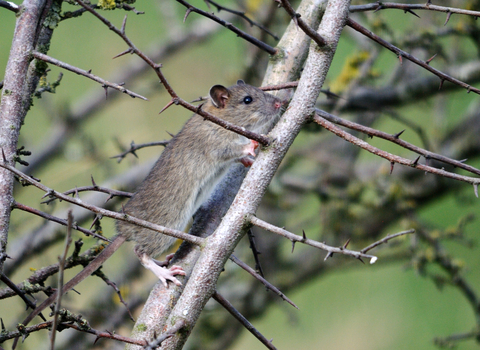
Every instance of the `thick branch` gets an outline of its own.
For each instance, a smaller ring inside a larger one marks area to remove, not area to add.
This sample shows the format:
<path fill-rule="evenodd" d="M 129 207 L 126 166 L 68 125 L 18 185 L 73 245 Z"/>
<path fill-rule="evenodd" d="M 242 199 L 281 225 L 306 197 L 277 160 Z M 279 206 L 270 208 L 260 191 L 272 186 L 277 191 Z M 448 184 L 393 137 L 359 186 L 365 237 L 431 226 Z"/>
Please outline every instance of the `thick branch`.
<path fill-rule="evenodd" d="M 30 104 L 30 92 L 26 87 L 28 83 L 27 78 L 31 58 L 30 54 L 34 48 L 39 23 L 45 4 L 45 0 L 24 0 L 23 5 L 23 10 L 17 21 L 8 63 L 6 69 L 0 107 L 0 146 L 10 166 L 15 164 L 14 157 L 16 153 L 20 128 Z M 13 174 L 3 169 L 0 173 L 0 273 L 3 273 L 3 264 L 6 257 L 6 249 L 10 219 L 13 185 Z"/>
<path fill-rule="evenodd" d="M 274 129 L 271 134 L 275 141 L 269 149 L 261 153 L 248 173 L 238 194 L 219 227 L 206 241 L 199 259 L 193 270 L 192 275 L 170 316 L 166 324 L 169 329 L 179 321 L 187 321 L 184 331 L 167 340 L 163 349 L 179 349 L 183 345 L 196 322 L 203 307 L 214 292 L 218 277 L 222 270 L 225 262 L 244 233 L 246 227 L 245 216 L 255 212 L 267 187 L 282 159 L 301 127 L 311 114 L 322 85 L 331 63 L 338 40 L 348 13 L 349 1 L 331 0 L 328 5 L 318 31 L 329 43 L 328 48 L 320 49 L 316 45 L 311 49 L 296 93 L 288 110 Z"/>

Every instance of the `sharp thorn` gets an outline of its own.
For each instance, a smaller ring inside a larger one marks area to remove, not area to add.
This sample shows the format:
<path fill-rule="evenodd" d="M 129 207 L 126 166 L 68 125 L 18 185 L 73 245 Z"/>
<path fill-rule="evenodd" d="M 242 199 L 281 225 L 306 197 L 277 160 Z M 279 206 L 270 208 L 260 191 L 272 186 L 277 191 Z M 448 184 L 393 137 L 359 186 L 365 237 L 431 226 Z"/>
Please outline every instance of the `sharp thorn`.
<path fill-rule="evenodd" d="M 391 161 L 390 164 L 390 175 L 393 173 L 395 162 Z"/>
<path fill-rule="evenodd" d="M 428 64 L 438 55 L 436 54 L 434 55 L 426 61 L 426 64 Z"/>
<path fill-rule="evenodd" d="M 393 135 L 394 138 L 398 139 L 399 137 L 400 136 L 404 133 L 406 129 L 403 130 Z"/>
<path fill-rule="evenodd" d="M 448 13 L 447 11 L 447 15 L 446 20 L 444 24 L 444 26 L 448 23 L 452 14 L 453 13 L 449 11 Z"/>
<path fill-rule="evenodd" d="M 111 58 L 114 59 L 115 59 L 129 53 L 132 53 L 133 52 L 132 48 L 130 48 L 120 53 L 113 57 Z"/>
<path fill-rule="evenodd" d="M 418 15 L 410 9 L 409 9 L 405 10 L 405 13 L 407 13 L 407 12 L 419 18 L 421 17 Z"/>
<path fill-rule="evenodd" d="M 162 110 L 158 113 L 161 114 L 163 112 L 172 105 L 174 104 L 174 101 L 172 100 L 168 102 L 166 106 L 162 108 Z"/>
<path fill-rule="evenodd" d="M 416 167 L 418 163 L 418 161 L 419 161 L 421 156 L 418 156 L 412 164 L 412 166 Z"/>
<path fill-rule="evenodd" d="M 185 14 L 183 21 L 185 23 L 188 16 L 192 11 L 191 8 L 188 8 Z"/>

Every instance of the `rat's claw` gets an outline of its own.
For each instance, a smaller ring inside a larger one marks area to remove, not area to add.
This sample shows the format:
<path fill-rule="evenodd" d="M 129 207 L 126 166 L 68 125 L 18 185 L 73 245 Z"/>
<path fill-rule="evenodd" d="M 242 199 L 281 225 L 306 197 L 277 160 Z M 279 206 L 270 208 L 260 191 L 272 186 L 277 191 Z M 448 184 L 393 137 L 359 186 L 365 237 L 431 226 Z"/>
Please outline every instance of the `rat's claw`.
<path fill-rule="evenodd" d="M 164 267 L 158 265 L 156 261 L 147 255 L 145 254 L 137 254 L 143 266 L 152 271 L 160 280 L 167 289 L 168 287 L 167 281 L 172 281 L 176 286 L 181 286 L 182 284 L 178 279 L 173 276 L 177 275 L 186 275 L 185 271 L 179 266 L 173 266 L 168 269 Z M 167 259 L 169 258 L 167 255 Z"/>

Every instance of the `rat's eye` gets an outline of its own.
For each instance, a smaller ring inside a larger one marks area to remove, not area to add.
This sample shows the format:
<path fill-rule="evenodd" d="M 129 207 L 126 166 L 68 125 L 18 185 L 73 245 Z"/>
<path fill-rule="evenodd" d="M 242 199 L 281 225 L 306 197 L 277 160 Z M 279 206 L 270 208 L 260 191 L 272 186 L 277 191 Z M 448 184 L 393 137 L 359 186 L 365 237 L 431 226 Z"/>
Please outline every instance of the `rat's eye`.
<path fill-rule="evenodd" d="M 243 100 L 244 103 L 248 105 L 249 104 L 252 102 L 253 102 L 253 98 L 250 96 L 246 96 Z"/>

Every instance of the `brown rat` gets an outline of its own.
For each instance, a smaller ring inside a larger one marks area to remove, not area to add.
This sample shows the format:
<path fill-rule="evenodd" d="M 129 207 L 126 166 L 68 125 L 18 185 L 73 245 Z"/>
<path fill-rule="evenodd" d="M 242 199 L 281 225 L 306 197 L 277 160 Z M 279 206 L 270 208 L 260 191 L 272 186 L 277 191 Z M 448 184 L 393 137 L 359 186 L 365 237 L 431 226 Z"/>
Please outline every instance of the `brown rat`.
<path fill-rule="evenodd" d="M 198 115 L 194 115 L 171 141 L 145 180 L 125 206 L 126 213 L 167 227 L 183 230 L 190 218 L 198 208 L 209 196 L 231 164 L 236 161 L 240 161 L 247 167 L 253 162 L 249 156 L 254 156 L 255 142 L 206 120 Z M 279 99 L 239 80 L 236 85 L 226 88 L 220 85 L 213 86 L 210 91 L 210 100 L 203 106 L 204 110 L 224 120 L 257 133 L 268 133 L 279 118 L 283 102 Z M 152 270 L 167 287 L 167 280 L 181 284 L 174 276 L 186 274 L 180 267 L 174 266 L 167 270 L 153 259 L 167 249 L 176 239 L 160 233 L 119 221 L 117 227 L 119 234 L 95 259 L 62 288 L 62 294 L 67 292 L 98 269 L 126 240 L 135 240 L 137 244 L 135 250 L 143 265 Z M 41 304 L 23 321 L 25 325 L 58 298 L 55 292 Z"/>
<path fill-rule="evenodd" d="M 246 167 L 252 164 L 250 156 L 254 156 L 255 142 L 206 120 L 198 115 L 194 115 L 170 142 L 149 174 L 125 206 L 125 213 L 167 227 L 183 230 L 191 217 L 198 208 L 209 196 L 231 164 L 236 161 L 241 161 Z M 281 100 L 239 80 L 236 85 L 226 88 L 220 85 L 213 86 L 210 91 L 210 100 L 203 106 L 204 110 L 224 120 L 257 133 L 267 133 L 274 126 L 280 115 L 282 104 Z M 98 269 L 126 240 L 135 240 L 137 244 L 135 250 L 143 265 L 152 270 L 167 287 L 167 279 L 178 285 L 182 284 L 173 276 L 186 274 L 178 265 L 167 269 L 153 258 L 165 251 L 175 240 L 175 238 L 121 221 L 116 226 L 119 234 L 94 260 L 63 287 L 62 294 L 67 292 Z M 57 292 L 55 292 L 33 311 L 22 323 L 26 324 L 57 299 Z"/>
<path fill-rule="evenodd" d="M 146 178 L 124 208 L 126 214 L 164 226 L 179 230 L 184 230 L 190 219 L 202 203 L 208 199 L 215 186 L 235 161 L 240 161 L 246 166 L 251 164 L 250 156 L 255 156 L 256 143 L 246 138 L 209 121 L 196 114 L 186 123 L 182 129 L 170 142 Z M 239 80 L 236 85 L 226 88 L 220 85 L 213 86 L 210 91 L 210 99 L 202 106 L 203 110 L 231 123 L 257 133 L 267 133 L 278 119 L 282 104 L 279 99 Z M 180 267 L 174 266 L 169 270 L 160 266 L 152 259 L 162 253 L 173 244 L 175 238 L 122 221 L 117 221 L 117 232 L 125 238 L 136 242 L 135 251 L 143 265 L 153 271 L 166 286 L 166 279 L 180 285 L 174 274 L 185 274 Z"/>

